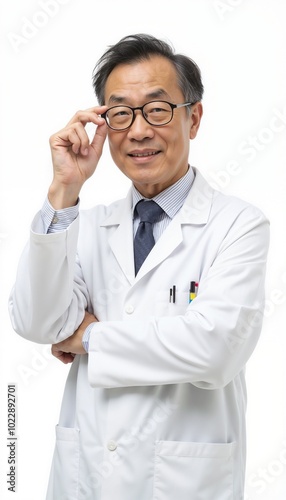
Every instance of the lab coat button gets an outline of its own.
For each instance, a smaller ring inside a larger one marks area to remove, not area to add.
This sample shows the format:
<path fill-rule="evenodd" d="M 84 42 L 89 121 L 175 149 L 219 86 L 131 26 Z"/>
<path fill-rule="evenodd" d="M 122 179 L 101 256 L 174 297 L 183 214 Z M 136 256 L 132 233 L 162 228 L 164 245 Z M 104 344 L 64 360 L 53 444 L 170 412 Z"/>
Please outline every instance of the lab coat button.
<path fill-rule="evenodd" d="M 115 451 L 117 449 L 117 445 L 115 441 L 111 440 L 108 443 L 107 448 L 108 446 L 109 451 Z"/>
<path fill-rule="evenodd" d="M 131 304 L 127 304 L 129 305 L 126 305 L 125 309 L 126 313 L 131 314 L 134 312 L 134 308 Z"/>

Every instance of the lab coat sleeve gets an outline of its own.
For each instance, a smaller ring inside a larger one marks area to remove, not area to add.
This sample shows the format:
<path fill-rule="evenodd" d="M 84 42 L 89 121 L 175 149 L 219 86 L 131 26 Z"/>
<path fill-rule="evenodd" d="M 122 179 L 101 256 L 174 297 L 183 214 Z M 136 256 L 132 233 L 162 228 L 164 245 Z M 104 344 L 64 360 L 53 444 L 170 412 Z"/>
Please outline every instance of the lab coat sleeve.
<path fill-rule="evenodd" d="M 200 388 L 213 389 L 224 387 L 242 370 L 254 349 L 260 334 L 263 316 L 264 300 L 264 288 L 266 261 L 269 239 L 269 225 L 263 214 L 252 209 L 246 209 L 237 219 L 222 242 L 210 268 L 200 282 L 198 296 L 188 307 L 184 315 L 168 317 L 153 317 L 136 320 L 103 322 L 95 325 L 91 332 L 89 352 L 89 381 L 92 386 L 109 388 L 116 387 L 191 383 Z"/>
<path fill-rule="evenodd" d="M 74 221 L 66 231 L 50 234 L 42 234 L 42 227 L 40 214 L 38 214 L 33 221 L 29 243 L 26 246 L 20 259 L 15 284 L 9 298 L 9 311 L 14 330 L 20 335 L 34 342 L 46 344 L 59 342 L 73 334 L 84 318 L 85 310 L 89 305 L 88 293 L 82 275 L 80 266 L 76 256 L 79 219 Z"/>

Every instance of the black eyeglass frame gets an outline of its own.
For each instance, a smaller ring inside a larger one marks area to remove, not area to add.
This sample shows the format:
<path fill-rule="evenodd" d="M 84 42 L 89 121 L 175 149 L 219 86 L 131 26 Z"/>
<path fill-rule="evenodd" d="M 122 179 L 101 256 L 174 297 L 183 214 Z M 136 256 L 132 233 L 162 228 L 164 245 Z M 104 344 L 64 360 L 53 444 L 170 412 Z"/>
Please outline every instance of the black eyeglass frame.
<path fill-rule="evenodd" d="M 190 102 L 175 104 L 169 102 L 164 100 L 153 100 L 144 104 L 143 106 L 133 107 L 126 105 L 118 105 L 108 108 L 105 112 L 101 114 L 101 117 L 104 118 L 109 128 L 115 131 L 123 131 L 129 129 L 135 121 L 136 117 L 135 111 L 140 110 L 143 117 L 149 125 L 156 127 L 161 127 L 166 125 L 172 121 L 174 114 L 174 109 L 193 105 L 197 102 Z M 171 108 L 172 113 L 170 119 L 166 122 L 162 124 L 154 124 L 150 122 L 144 114 L 144 107 L 152 103 L 152 102 L 168 104 Z M 124 107 L 130 109 L 133 114 L 131 122 L 127 127 L 121 128 L 114 128 L 108 123 L 107 116 L 108 111 L 115 108 L 119 108 Z"/>

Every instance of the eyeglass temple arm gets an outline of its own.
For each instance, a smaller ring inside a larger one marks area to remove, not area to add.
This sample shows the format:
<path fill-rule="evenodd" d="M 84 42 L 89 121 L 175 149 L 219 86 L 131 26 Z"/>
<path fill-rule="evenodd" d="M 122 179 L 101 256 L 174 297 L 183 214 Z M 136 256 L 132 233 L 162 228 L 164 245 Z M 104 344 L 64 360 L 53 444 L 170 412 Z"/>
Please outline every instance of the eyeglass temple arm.
<path fill-rule="evenodd" d="M 185 103 L 173 105 L 175 107 L 173 108 L 178 108 L 187 106 L 191 106 L 195 104 L 197 102 L 189 102 Z"/>

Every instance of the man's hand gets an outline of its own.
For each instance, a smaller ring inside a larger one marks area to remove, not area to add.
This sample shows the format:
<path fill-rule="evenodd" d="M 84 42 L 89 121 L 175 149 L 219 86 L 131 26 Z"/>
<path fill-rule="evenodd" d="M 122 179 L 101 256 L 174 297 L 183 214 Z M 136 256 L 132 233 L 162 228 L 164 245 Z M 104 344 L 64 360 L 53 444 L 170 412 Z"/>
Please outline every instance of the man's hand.
<path fill-rule="evenodd" d="M 48 196 L 50 202 L 55 209 L 61 209 L 70 207 L 76 204 L 80 190 L 84 183 L 94 172 L 101 156 L 103 147 L 107 133 L 107 125 L 104 119 L 100 117 L 100 114 L 107 110 L 107 106 L 98 106 L 86 110 L 77 112 L 64 129 L 51 136 L 50 143 L 53 165 L 54 175 L 52 183 L 49 189 Z M 97 127 L 93 138 L 90 144 L 88 135 L 85 129 L 86 123 L 93 123 Z"/>
<path fill-rule="evenodd" d="M 92 314 L 86 312 L 83 322 L 81 324 L 71 337 L 68 338 L 61 342 L 52 345 L 51 351 L 54 356 L 65 364 L 72 363 L 76 354 L 87 354 L 82 344 L 82 340 L 84 332 L 88 325 L 93 322 L 98 321 L 96 317 Z"/>

